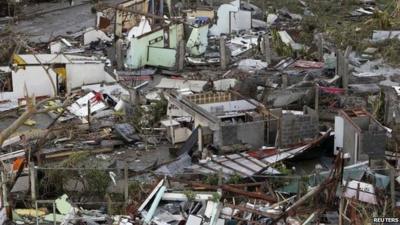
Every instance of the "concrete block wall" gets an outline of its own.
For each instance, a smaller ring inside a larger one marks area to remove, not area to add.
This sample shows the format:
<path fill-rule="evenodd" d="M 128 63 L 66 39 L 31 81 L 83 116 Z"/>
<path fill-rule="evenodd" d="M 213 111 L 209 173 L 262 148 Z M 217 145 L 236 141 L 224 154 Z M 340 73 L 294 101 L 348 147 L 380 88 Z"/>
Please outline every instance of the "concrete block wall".
<path fill-rule="evenodd" d="M 384 157 L 387 138 L 386 131 L 371 119 L 368 117 L 365 116 L 361 117 L 354 117 L 350 119 L 354 122 L 352 123 L 347 119 L 344 119 L 343 149 L 344 153 L 349 153 L 351 157 L 349 163 L 352 164 L 370 159 L 379 159 Z M 361 131 L 355 128 L 353 124 L 354 123 L 358 125 L 362 129 Z"/>
<path fill-rule="evenodd" d="M 222 126 L 220 131 L 221 133 L 221 146 L 244 143 L 245 144 L 251 144 L 254 148 L 258 148 L 264 145 L 265 131 L 265 121 L 255 121 L 251 122 L 232 124 L 226 124 Z"/>
<path fill-rule="evenodd" d="M 381 158 L 385 156 L 386 138 L 387 140 L 386 132 L 384 131 L 374 132 L 368 131 L 362 133 L 360 139 L 360 150 L 361 150 L 360 154 L 366 154 L 370 156 L 371 158 L 375 158 L 376 157 Z"/>
<path fill-rule="evenodd" d="M 305 139 L 312 138 L 316 137 L 319 131 L 319 122 L 317 117 L 309 114 L 300 115 L 290 114 L 291 113 L 282 115 L 281 126 L 281 134 L 282 136 L 281 141 L 282 147 L 293 145 L 300 143 Z"/>

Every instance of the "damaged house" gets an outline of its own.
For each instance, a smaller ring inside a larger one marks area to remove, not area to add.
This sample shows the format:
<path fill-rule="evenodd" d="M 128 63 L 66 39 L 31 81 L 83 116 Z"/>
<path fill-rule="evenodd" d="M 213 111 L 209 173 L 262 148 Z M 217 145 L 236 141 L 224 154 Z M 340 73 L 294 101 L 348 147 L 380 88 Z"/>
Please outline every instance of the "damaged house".
<path fill-rule="evenodd" d="M 162 27 L 151 30 L 146 19 L 142 19 L 142 20 L 138 27 L 143 27 L 143 29 L 138 29 L 137 32 L 128 33 L 129 41 L 125 62 L 128 69 L 138 69 L 146 65 L 159 67 L 170 68 L 175 67 L 178 44 L 183 38 L 184 33 L 183 24 L 179 23 L 175 24 L 169 24 Z"/>
<path fill-rule="evenodd" d="M 106 83 L 111 83 L 116 81 L 109 73 L 105 71 L 105 63 L 93 57 L 89 57 L 58 54 L 39 54 L 35 55 L 14 55 L 12 68 L 6 67 L 0 67 L 2 78 L 2 87 L 0 98 L 0 109 L 5 110 L 18 106 L 21 101 L 28 95 L 33 95 L 37 98 L 53 97 L 63 93 L 68 93 L 75 89 L 85 85 L 105 82 Z"/>
<path fill-rule="evenodd" d="M 216 146 L 224 146 L 236 144 L 249 144 L 256 149 L 268 142 L 269 138 L 267 134 L 276 132 L 276 122 L 273 123 L 277 118 L 271 114 L 269 121 L 265 111 L 260 110 L 261 104 L 252 99 L 246 99 L 232 92 L 228 91 L 227 92 L 207 93 L 184 95 L 173 92 L 167 95 L 169 102 L 169 108 L 181 111 L 180 115 L 188 115 L 192 118 L 194 127 L 201 127 L 199 137 L 202 136 L 201 131 L 210 130 L 212 134 L 211 143 L 202 143 L 205 144 L 213 144 Z M 274 140 L 271 135 L 270 141 Z M 267 127 L 269 123 L 271 126 Z"/>
<path fill-rule="evenodd" d="M 188 121 L 193 121 L 195 127 L 199 126 L 204 130 L 211 130 L 212 136 L 212 140 L 211 144 L 218 146 L 226 146 L 238 144 L 250 144 L 252 148 L 259 148 L 263 146 L 290 147 L 303 145 L 316 139 L 320 135 L 318 116 L 316 112 L 307 106 L 303 111 L 294 111 L 278 109 L 266 110 L 262 104 L 253 99 L 247 99 L 233 91 L 227 91 L 226 92 L 191 94 L 184 94 L 176 92 L 169 93 L 169 105 L 167 114 L 171 117 L 184 118 L 192 118 Z"/>
<path fill-rule="evenodd" d="M 350 109 L 339 111 L 339 115 L 335 117 L 335 135 L 334 148 L 335 152 L 342 151 L 349 154 L 350 158 L 350 163 L 353 164 L 362 161 L 374 159 L 384 159 L 385 153 L 385 148 L 387 137 L 386 133 L 387 133 L 386 129 L 366 111 L 362 109 Z"/>
<path fill-rule="evenodd" d="M 235 0 L 228 4 L 224 4 L 219 7 L 217 13 L 217 17 L 218 19 L 215 25 L 210 28 L 210 34 L 213 35 L 218 36 L 222 34 L 227 34 L 240 31 L 241 30 L 247 30 L 251 28 L 252 18 L 252 12 L 250 11 L 241 9 L 240 0 Z"/>

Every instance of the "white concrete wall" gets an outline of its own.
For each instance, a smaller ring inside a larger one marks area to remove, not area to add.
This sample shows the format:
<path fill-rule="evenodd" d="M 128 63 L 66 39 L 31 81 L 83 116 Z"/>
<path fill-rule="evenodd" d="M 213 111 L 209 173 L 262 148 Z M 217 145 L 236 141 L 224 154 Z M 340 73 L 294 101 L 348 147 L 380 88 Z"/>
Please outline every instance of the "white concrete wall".
<path fill-rule="evenodd" d="M 104 82 L 115 82 L 114 78 L 109 75 L 104 69 L 104 64 L 102 63 L 82 64 L 79 63 L 75 64 L 66 64 L 67 82 L 67 90 L 68 92 L 73 89 L 78 88 L 84 85 L 99 83 Z"/>
<path fill-rule="evenodd" d="M 200 27 L 195 27 L 193 28 L 189 38 L 186 46 L 189 50 L 190 55 L 194 56 L 198 56 L 204 53 L 205 52 L 208 45 L 208 28 L 209 30 L 208 24 Z"/>
<path fill-rule="evenodd" d="M 200 104 L 199 106 L 209 112 L 215 112 L 215 109 L 216 107 L 221 108 L 223 112 L 238 111 L 251 110 L 256 108 L 257 107 L 245 100 L 236 100 L 234 101 L 230 101 L 213 103 L 205 104 Z"/>
<path fill-rule="evenodd" d="M 218 36 L 222 33 L 230 33 L 230 32 L 244 29 L 245 30 L 251 29 L 251 11 L 247 11 L 241 10 L 239 6 L 240 2 L 239 0 L 235 0 L 228 4 L 224 4 L 219 7 L 217 13 L 218 18 L 217 23 L 213 25 L 210 29 L 210 34 Z"/>
<path fill-rule="evenodd" d="M 339 148 L 343 148 L 344 130 L 344 120 L 343 118 L 339 116 L 335 116 L 335 122 L 334 126 L 335 132 L 334 145 L 334 153 L 335 155 L 339 153 Z"/>
<path fill-rule="evenodd" d="M 251 28 L 251 19 L 252 21 L 251 11 L 238 10 L 240 11 L 233 13 L 231 13 L 231 31 L 248 30 Z"/>
<path fill-rule="evenodd" d="M 20 69 L 15 72 L 12 72 L 12 76 L 13 92 L 4 92 L 0 93 L 0 101 L 9 100 L 13 101 L 20 98 L 24 98 L 24 93 L 25 85 L 29 96 L 35 95 L 36 97 L 41 96 L 49 96 L 53 97 L 57 93 L 54 93 L 51 83 L 52 81 L 57 88 L 56 81 L 56 74 L 51 70 L 49 70 L 50 75 L 52 80 L 50 82 L 49 78 L 46 74 L 45 70 L 40 66 L 27 66 L 26 69 Z"/>

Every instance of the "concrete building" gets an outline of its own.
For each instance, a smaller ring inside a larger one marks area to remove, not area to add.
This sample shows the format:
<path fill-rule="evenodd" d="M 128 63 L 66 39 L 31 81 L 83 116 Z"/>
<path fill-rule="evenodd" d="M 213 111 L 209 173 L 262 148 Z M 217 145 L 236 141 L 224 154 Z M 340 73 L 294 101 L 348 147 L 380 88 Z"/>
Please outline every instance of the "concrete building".
<path fill-rule="evenodd" d="M 319 122 L 317 113 L 312 109 L 306 106 L 303 111 L 289 111 L 283 109 L 281 119 L 281 147 L 287 147 L 294 146 L 299 144 L 303 144 L 317 137 L 319 133 Z"/>
<path fill-rule="evenodd" d="M 165 128 L 167 136 L 166 134 L 166 136 L 169 141 L 173 144 L 180 143 L 186 141 L 192 133 L 191 130 L 186 127 L 182 126 L 181 125 L 178 121 L 171 119 L 168 119 L 160 121 L 162 129 L 163 128 Z"/>
<path fill-rule="evenodd" d="M 132 28 L 133 27 L 137 25 L 137 21 L 141 21 L 140 20 L 141 15 L 132 13 L 127 11 L 126 10 L 133 10 L 143 13 L 148 13 L 149 11 L 149 7 L 148 0 L 129 0 L 118 4 L 117 9 L 115 15 L 115 27 L 114 32 L 116 36 L 121 37 L 122 37 L 124 32 L 126 32 Z M 97 21 L 101 21 L 98 17 Z M 121 9 L 127 9 L 123 10 Z"/>
<path fill-rule="evenodd" d="M 211 130 L 212 134 L 212 144 L 219 147 L 236 144 L 250 144 L 253 148 L 258 148 L 264 145 L 275 145 L 275 138 L 270 138 L 268 134 L 273 133 L 276 138 L 277 129 L 277 118 L 273 114 L 268 118 L 266 111 L 259 110 L 262 108 L 261 103 L 251 99 L 245 99 L 234 92 L 228 91 L 226 92 L 215 92 L 187 95 L 181 95 L 176 92 L 166 93 L 169 103 L 170 112 L 174 115 L 189 115 L 192 119 L 194 128 L 200 126 L 204 130 Z M 202 146 L 202 138 L 200 138 L 199 145 Z M 183 113 L 177 113 L 180 109 Z M 202 137 L 201 131 L 198 137 Z"/>
<path fill-rule="evenodd" d="M 385 128 L 366 111 L 363 109 L 350 109 L 348 110 L 343 110 L 339 111 L 339 115 L 335 117 L 335 135 L 334 148 L 336 153 L 342 150 L 344 153 L 348 153 L 350 157 L 350 163 L 353 164 L 357 162 L 373 159 L 377 159 L 384 158 L 385 154 L 385 149 L 387 138 L 387 132 Z"/>
<path fill-rule="evenodd" d="M 178 57 L 177 56 L 177 52 L 178 44 L 183 38 L 184 33 L 183 24 L 171 24 L 166 26 L 154 29 L 149 32 L 136 36 L 130 38 L 126 56 L 125 61 L 126 66 L 130 69 L 138 69 L 146 65 L 167 68 L 172 68 L 176 66 Z"/>

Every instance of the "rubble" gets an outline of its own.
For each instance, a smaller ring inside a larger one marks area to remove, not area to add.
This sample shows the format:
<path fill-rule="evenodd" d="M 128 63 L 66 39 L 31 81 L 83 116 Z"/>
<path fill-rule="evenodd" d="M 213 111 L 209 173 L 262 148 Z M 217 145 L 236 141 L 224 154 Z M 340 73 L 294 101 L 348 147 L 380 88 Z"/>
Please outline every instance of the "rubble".
<path fill-rule="evenodd" d="M 9 11 L 0 11 L 9 17 L 0 17 L 0 141 L 1 180 L 0 224 L 98 224 L 133 225 L 150 224 L 165 225 L 182 224 L 193 225 L 264 224 L 374 224 L 376 219 L 397 219 L 399 215 L 400 162 L 398 150 L 400 78 L 398 50 L 400 4 L 395 1 L 247 1 L 140 1 L 136 0 L 91 2 L 75 0 L 68 3 L 38 2 L 13 2 Z"/>

